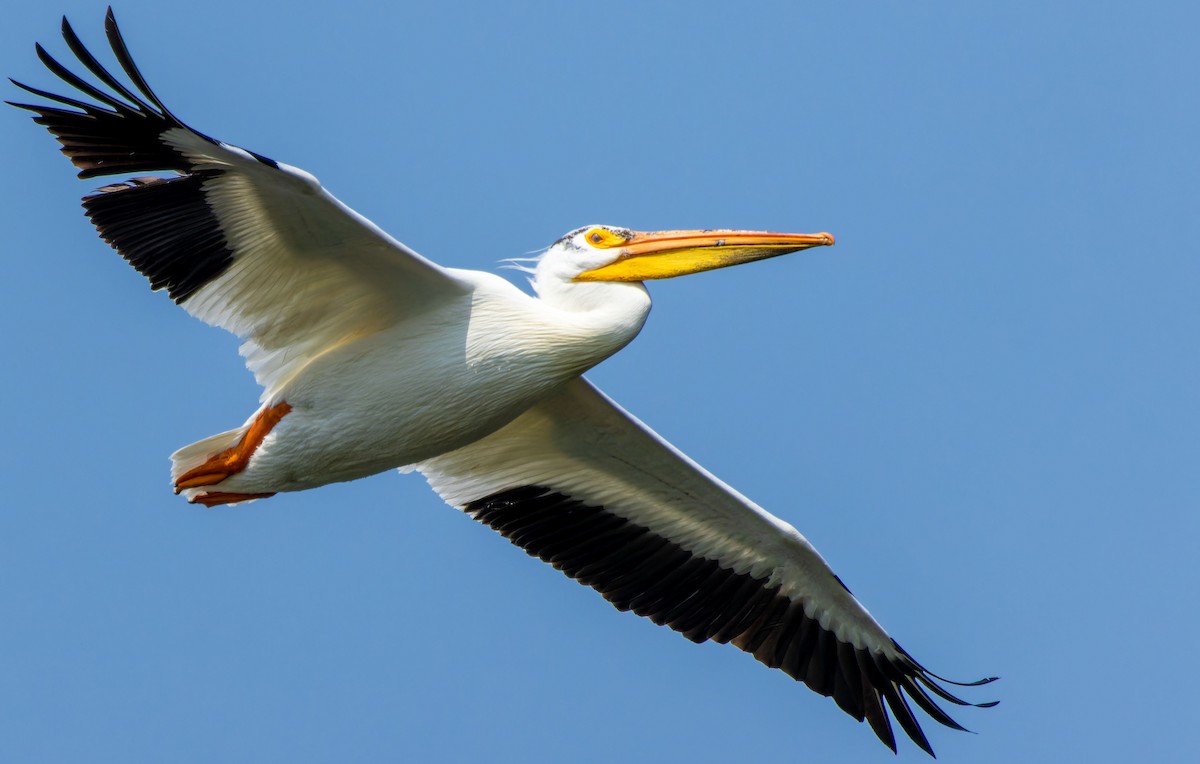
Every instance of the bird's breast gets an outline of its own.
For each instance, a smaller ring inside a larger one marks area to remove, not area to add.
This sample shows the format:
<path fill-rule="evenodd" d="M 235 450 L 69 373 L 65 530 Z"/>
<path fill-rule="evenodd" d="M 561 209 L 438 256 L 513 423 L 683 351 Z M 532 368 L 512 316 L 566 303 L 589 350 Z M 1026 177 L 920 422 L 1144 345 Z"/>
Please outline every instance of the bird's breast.
<path fill-rule="evenodd" d="M 508 309 L 490 315 L 475 306 L 469 311 L 435 313 L 333 349 L 308 364 L 280 394 L 292 407 L 247 469 L 242 490 L 273 491 L 299 490 L 364 476 L 422 461 L 468 444 L 502 427 L 557 387 L 612 352 L 601 339 L 589 341 L 585 331 L 566 335 L 563 324 L 549 324 Z"/>

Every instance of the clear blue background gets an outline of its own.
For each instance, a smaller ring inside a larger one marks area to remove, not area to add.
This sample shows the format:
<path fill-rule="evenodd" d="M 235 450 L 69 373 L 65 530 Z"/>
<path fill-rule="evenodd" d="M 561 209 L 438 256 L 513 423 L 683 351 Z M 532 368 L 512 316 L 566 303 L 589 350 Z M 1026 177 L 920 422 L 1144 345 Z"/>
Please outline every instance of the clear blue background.
<path fill-rule="evenodd" d="M 421 252 L 445 264 L 482 269 L 541 248 L 574 226 L 600 221 L 637 228 L 728 227 L 835 232 L 837 247 L 651 286 L 656 308 L 641 338 L 591 374 L 604 389 L 707 467 L 802 530 L 891 633 L 931 669 L 958 679 L 998 673 L 1003 681 L 969 695 L 1001 706 L 956 714 L 977 736 L 926 726 L 942 760 L 959 762 L 1194 761 L 1200 751 L 1196 605 L 1200 438 L 1197 15 L 1187 3 L 741 3 L 166 3 L 129 0 L 116 8 L 137 61 L 173 110 L 200 130 L 312 171 L 339 197 Z M 0 521 L 0 760 L 8 762 L 681 761 L 892 761 L 871 733 L 823 699 L 729 647 L 700 646 L 624 613 L 442 504 L 417 476 L 386 475 L 232 509 L 189 508 L 169 492 L 166 456 L 176 447 L 240 423 L 256 406 L 257 389 L 235 353 L 237 340 L 188 318 L 96 239 L 76 200 L 99 183 L 80 183 L 43 129 L 8 108 L 1 112 L 4 354 Z M 31 84 L 62 89 L 32 55 L 35 39 L 66 56 L 56 28 L 62 11 L 102 53 L 102 4 L 13 2 L 0 29 L 0 71 Z M 900 760 L 925 759 L 904 740 Z"/>

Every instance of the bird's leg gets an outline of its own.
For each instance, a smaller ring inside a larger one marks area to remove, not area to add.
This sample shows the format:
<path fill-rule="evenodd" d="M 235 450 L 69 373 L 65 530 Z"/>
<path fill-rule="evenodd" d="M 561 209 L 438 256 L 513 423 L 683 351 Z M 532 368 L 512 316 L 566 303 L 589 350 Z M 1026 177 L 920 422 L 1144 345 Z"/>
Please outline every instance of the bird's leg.
<path fill-rule="evenodd" d="M 207 507 L 246 501 L 274 496 L 275 492 L 263 493 L 241 493 L 219 492 L 204 492 L 193 496 L 188 502 L 194 504 L 202 504 Z"/>
<path fill-rule="evenodd" d="M 175 483 L 175 491 L 178 495 L 183 489 L 214 485 L 245 469 L 254 453 L 274 427 L 292 408 L 287 402 L 282 402 L 260 411 L 237 444 L 213 455 L 202 464 L 179 476 Z M 258 498 L 260 495 L 240 494 L 245 498 Z M 228 499 L 217 503 L 225 503 L 244 499 Z M 201 494 L 215 497 L 223 494 Z M 205 502 L 198 496 L 193 501 Z M 240 496 L 237 494 L 224 494 L 228 496 Z"/>

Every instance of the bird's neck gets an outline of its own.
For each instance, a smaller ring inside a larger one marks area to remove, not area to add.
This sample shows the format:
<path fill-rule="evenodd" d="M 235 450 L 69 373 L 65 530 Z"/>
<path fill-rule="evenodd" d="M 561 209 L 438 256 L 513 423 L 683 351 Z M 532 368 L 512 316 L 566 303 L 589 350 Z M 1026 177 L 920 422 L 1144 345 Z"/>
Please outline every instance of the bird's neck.
<path fill-rule="evenodd" d="M 574 347 L 588 368 L 621 349 L 639 333 L 650 311 L 651 301 L 645 288 L 641 283 L 607 282 L 570 282 L 558 280 L 549 281 L 537 280 L 534 284 L 541 304 L 555 315 L 555 324 L 574 335 Z"/>

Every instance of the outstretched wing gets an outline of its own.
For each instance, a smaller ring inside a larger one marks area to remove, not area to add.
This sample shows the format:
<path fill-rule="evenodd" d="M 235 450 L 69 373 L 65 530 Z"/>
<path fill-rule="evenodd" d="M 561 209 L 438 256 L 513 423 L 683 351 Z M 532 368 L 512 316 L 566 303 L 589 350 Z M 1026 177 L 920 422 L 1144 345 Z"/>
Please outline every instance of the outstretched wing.
<path fill-rule="evenodd" d="M 94 85 L 66 68 L 37 45 L 37 56 L 56 76 L 95 102 L 90 102 L 13 83 L 62 106 L 11 104 L 37 113 L 35 121 L 49 128 L 82 177 L 156 173 L 109 185 L 84 198 L 83 206 L 102 237 L 139 271 L 194 316 L 247 338 L 242 351 L 267 397 L 313 357 L 342 342 L 387 328 L 405 315 L 467 288 L 448 272 L 409 249 L 326 192 L 314 177 L 303 171 L 209 137 L 183 124 L 154 94 L 132 60 L 110 9 L 104 26 L 115 57 L 137 91 L 120 82 L 87 50 L 64 17 L 62 33 L 72 53 L 102 84 Z"/>
<path fill-rule="evenodd" d="M 735 492 L 656 435 L 580 377 L 497 432 L 473 444 L 416 465 L 444 500 L 498 531 L 515 544 L 599 592 L 620 610 L 632 610 L 695 641 L 730 642 L 829 697 L 858 721 L 867 720 L 880 739 L 895 751 L 895 742 L 886 707 L 920 748 L 933 752 L 907 700 L 947 727 L 963 729 L 935 703 L 930 693 L 954 704 L 970 705 L 950 693 L 888 635 L 839 580 L 811 544 L 793 528 Z"/>

